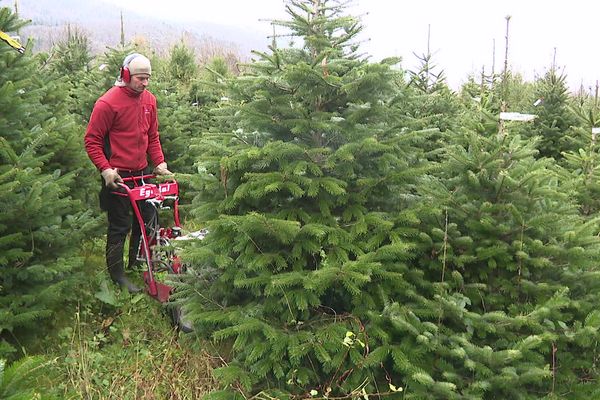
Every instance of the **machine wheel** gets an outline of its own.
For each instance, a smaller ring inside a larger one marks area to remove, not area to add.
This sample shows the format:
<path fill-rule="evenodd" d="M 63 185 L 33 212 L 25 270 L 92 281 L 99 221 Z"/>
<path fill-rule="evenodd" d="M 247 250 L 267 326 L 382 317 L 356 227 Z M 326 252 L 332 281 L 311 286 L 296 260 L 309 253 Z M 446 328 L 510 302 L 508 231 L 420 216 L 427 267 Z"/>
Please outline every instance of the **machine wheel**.
<path fill-rule="evenodd" d="M 172 322 L 179 330 L 185 333 L 189 333 L 193 331 L 193 327 L 191 323 L 185 318 L 185 313 L 182 309 L 181 305 L 173 304 L 166 304 L 167 311 Z M 161 266 L 163 271 L 167 270 L 169 274 L 175 274 L 175 273 L 170 263 L 161 262 Z"/>
<path fill-rule="evenodd" d="M 187 320 L 181 306 L 179 305 L 170 305 L 170 314 L 173 324 L 181 331 L 185 333 L 190 333 L 194 330 L 191 322 Z"/>

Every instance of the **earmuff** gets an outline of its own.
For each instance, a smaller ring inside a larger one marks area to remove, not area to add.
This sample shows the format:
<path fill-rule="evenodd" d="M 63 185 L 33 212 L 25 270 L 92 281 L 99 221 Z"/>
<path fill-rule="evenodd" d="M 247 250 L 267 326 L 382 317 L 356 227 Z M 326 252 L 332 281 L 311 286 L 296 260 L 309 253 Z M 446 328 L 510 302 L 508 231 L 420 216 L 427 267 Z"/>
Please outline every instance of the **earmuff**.
<path fill-rule="evenodd" d="M 120 68 L 120 77 L 121 81 L 126 82 L 124 83 L 129 83 L 131 78 L 130 72 L 128 67 L 124 66 Z"/>
<path fill-rule="evenodd" d="M 131 75 L 130 71 L 128 67 L 130 62 L 135 58 L 141 55 L 137 53 L 133 53 L 124 58 L 123 64 L 120 70 L 120 79 L 122 82 L 129 83 L 131 79 Z"/>

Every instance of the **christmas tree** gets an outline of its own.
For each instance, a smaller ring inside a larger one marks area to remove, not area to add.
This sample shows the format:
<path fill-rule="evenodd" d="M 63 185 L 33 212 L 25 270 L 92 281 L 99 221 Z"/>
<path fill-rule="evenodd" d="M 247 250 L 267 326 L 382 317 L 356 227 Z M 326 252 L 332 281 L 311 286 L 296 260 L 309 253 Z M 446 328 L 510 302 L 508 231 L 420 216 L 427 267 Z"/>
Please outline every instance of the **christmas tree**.
<path fill-rule="evenodd" d="M 384 370 L 377 365 L 373 370 L 358 365 L 369 350 L 365 324 L 370 310 L 382 308 L 387 297 L 402 284 L 400 271 L 411 252 L 411 237 L 416 235 L 414 215 L 403 211 L 414 199 L 416 178 L 421 174 L 422 151 L 415 145 L 426 136 L 391 128 L 388 109 L 397 94 L 397 71 L 391 68 L 396 59 L 373 64 L 358 56 L 354 40 L 362 28 L 356 18 L 344 15 L 344 3 L 336 1 L 293 1 L 286 7 L 291 20 L 273 22 L 288 34 L 303 41 L 298 47 L 280 47 L 276 39 L 267 53 L 256 53 L 258 59 L 246 67 L 249 72 L 232 81 L 227 103 L 221 110 L 233 119 L 236 130 L 226 135 L 206 135 L 200 168 L 206 187 L 197 203 L 204 203 L 198 214 L 209 222 L 210 233 L 205 242 L 191 249 L 188 256 L 196 274 L 180 289 L 180 296 L 188 298 L 188 311 L 199 331 L 233 348 L 233 358 L 217 372 L 225 390 L 214 395 L 231 396 L 232 388 L 242 393 L 266 390 L 274 396 L 284 393 L 308 395 L 312 390 L 347 395 L 365 390 L 376 392 L 378 382 L 388 391 Z"/>
<path fill-rule="evenodd" d="M 0 338 L 0 357 L 14 351 L 14 344 L 24 345 L 29 337 L 43 333 L 35 330 L 59 307 L 76 296 L 77 269 L 82 263 L 76 256 L 77 248 L 73 246 L 95 223 L 77 198 L 82 196 L 80 182 L 77 177 L 85 164 L 81 142 L 82 132 L 67 110 L 68 87 L 44 70 L 38 61 L 27 52 L 23 56 L 7 46 L 0 46 L 0 159 L 1 210 L 0 217 Z M 7 7 L 0 10 L 0 30 L 11 33 L 24 24 Z"/>

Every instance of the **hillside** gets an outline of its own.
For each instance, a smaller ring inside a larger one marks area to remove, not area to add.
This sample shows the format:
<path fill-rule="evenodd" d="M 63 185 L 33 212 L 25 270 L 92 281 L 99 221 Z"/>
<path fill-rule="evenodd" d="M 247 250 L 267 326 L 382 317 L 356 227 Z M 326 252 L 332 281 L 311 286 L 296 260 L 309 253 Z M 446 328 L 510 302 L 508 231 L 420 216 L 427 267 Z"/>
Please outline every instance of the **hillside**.
<path fill-rule="evenodd" d="M 209 56 L 215 51 L 215 47 L 243 58 L 247 57 L 252 49 L 263 49 L 268 41 L 260 33 L 236 27 L 216 24 L 204 21 L 190 22 L 183 22 L 152 18 L 126 10 L 102 0 L 89 0 L 84 2 L 77 0 L 18 0 L 18 10 L 21 18 L 31 20 L 30 24 L 19 33 L 23 42 L 30 38 L 35 38 L 34 51 L 48 51 L 54 43 L 64 38 L 68 27 L 81 31 L 89 37 L 92 52 L 95 54 L 103 52 L 107 46 L 116 46 L 120 40 L 120 18 L 123 11 L 125 39 L 128 43 L 133 40 L 145 42 L 159 54 L 164 54 L 174 44 L 184 39 L 187 44 L 195 49 L 199 56 Z M 0 7 L 14 7 L 14 1 L 0 0 Z"/>

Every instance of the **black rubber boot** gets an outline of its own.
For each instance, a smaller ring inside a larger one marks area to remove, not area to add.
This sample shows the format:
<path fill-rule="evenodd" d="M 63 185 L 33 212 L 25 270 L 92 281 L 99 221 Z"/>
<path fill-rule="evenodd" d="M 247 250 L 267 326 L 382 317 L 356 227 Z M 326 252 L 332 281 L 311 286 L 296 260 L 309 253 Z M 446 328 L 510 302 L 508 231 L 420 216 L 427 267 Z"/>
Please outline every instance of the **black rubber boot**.
<path fill-rule="evenodd" d="M 107 243 L 106 252 L 106 258 L 109 274 L 112 280 L 120 286 L 127 289 L 131 293 L 136 293 L 141 291 L 141 289 L 131 282 L 129 281 L 124 272 L 123 255 L 123 249 L 124 245 L 123 241 L 118 241 L 120 242 Z"/>
<path fill-rule="evenodd" d="M 141 262 L 137 259 L 140 241 L 138 236 L 137 241 L 134 235 L 130 236 L 129 248 L 129 252 L 127 270 L 136 270 L 140 266 Z"/>

